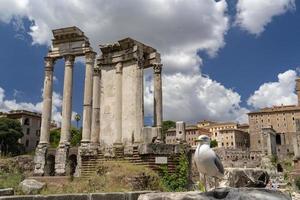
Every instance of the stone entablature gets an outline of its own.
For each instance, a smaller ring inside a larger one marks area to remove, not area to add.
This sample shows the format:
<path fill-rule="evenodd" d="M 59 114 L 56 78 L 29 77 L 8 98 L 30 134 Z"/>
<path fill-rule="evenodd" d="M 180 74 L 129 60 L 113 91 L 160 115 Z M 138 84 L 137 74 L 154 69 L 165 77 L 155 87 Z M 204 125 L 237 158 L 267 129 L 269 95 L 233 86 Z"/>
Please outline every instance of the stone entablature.
<path fill-rule="evenodd" d="M 88 52 L 92 51 L 88 38 L 85 36 L 83 31 L 82 31 L 78 28 L 74 26 L 75 27 L 69 27 L 60 29 L 56 29 L 52 31 L 53 33 L 54 39 L 52 39 L 52 46 L 48 54 L 49 57 L 57 58 L 61 58 L 67 55 L 79 56 L 83 56 Z"/>
<path fill-rule="evenodd" d="M 101 66 L 117 64 L 119 62 L 125 62 L 138 61 L 140 67 L 147 68 L 152 67 L 153 64 L 160 64 L 161 60 L 160 59 L 160 55 L 155 49 L 137 41 L 133 39 L 129 38 L 125 38 L 125 39 L 120 40 L 116 43 L 108 45 L 101 45 L 100 48 L 102 54 L 98 60 L 97 61 L 97 65 Z"/>

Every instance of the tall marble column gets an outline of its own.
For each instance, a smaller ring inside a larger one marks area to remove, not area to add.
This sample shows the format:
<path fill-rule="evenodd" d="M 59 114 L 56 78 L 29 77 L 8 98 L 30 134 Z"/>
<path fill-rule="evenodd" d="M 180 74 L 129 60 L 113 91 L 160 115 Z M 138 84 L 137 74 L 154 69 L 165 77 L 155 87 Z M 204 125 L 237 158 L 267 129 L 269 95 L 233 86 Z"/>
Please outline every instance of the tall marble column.
<path fill-rule="evenodd" d="M 162 86 L 162 80 L 161 76 L 162 64 L 156 64 L 153 66 L 154 70 L 154 75 L 153 79 L 154 83 L 154 126 L 159 128 L 161 129 L 162 125 Z M 161 139 L 161 130 L 160 131 L 159 129 L 159 134 L 157 139 Z"/>
<path fill-rule="evenodd" d="M 65 64 L 64 83 L 63 92 L 62 113 L 62 120 L 61 133 L 60 144 L 69 144 L 71 135 L 70 135 L 72 111 L 72 95 L 73 75 L 73 67 L 75 58 L 76 57 L 72 55 L 68 55 L 66 56 L 65 57 Z"/>
<path fill-rule="evenodd" d="M 49 144 L 49 136 L 51 117 L 52 107 L 52 103 L 53 81 L 53 72 L 55 61 L 55 59 L 50 57 L 45 57 L 45 77 L 44 81 L 43 100 L 42 120 L 41 123 L 41 132 L 39 145 L 37 146 L 34 161 L 35 165 L 34 170 L 34 174 L 38 176 L 41 176 L 45 174 L 46 155 L 48 146 Z"/>
<path fill-rule="evenodd" d="M 95 59 L 96 53 L 94 52 L 87 52 L 85 56 L 86 60 L 85 79 L 84 94 L 83 113 L 83 125 L 82 138 L 81 143 L 88 143 L 90 142 L 91 134 L 91 127 L 92 107 L 92 102 L 93 82 L 93 70 Z"/>
<path fill-rule="evenodd" d="M 97 67 L 98 68 L 94 68 L 93 79 L 93 94 L 92 109 L 92 113 L 91 138 L 91 142 L 92 144 L 96 144 L 99 143 L 100 125 L 100 99 L 101 73 L 100 69 Z"/>
<path fill-rule="evenodd" d="M 53 83 L 53 72 L 55 61 L 55 59 L 50 57 L 45 57 L 45 77 L 44 81 L 43 100 L 42 119 L 41 123 L 41 127 L 40 144 L 49 144 L 49 135 L 51 119 L 52 109 L 52 103 Z"/>
<path fill-rule="evenodd" d="M 118 63 L 117 63 L 115 67 L 116 67 L 116 138 L 115 143 L 118 144 L 122 143 L 122 67 L 123 67 L 121 62 L 120 62 Z"/>
<path fill-rule="evenodd" d="M 57 149 L 55 159 L 55 174 L 58 176 L 62 176 L 66 175 L 66 171 L 67 159 L 69 151 L 71 134 L 71 128 L 72 106 L 72 95 L 73 73 L 73 67 L 75 58 L 76 57 L 72 55 L 68 55 L 66 56 L 65 57 L 65 66 L 64 83 L 63 94 L 62 115 L 62 119 L 61 136 L 59 146 Z"/>
<path fill-rule="evenodd" d="M 143 77 L 144 71 L 144 62 L 143 58 L 139 58 L 137 61 L 136 66 L 136 78 L 135 82 L 136 86 L 136 91 L 135 98 L 136 96 L 136 101 L 135 110 L 136 108 L 135 114 L 136 112 L 135 126 L 134 143 L 138 143 L 142 142 L 142 130 L 144 126 L 144 81 Z"/>

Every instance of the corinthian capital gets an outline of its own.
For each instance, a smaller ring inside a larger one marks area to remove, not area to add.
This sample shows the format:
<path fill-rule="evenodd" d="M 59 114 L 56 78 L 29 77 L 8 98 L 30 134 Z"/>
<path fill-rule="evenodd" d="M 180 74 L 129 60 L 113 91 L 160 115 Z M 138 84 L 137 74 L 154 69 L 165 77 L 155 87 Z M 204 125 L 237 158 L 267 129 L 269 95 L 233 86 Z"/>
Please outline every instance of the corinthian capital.
<path fill-rule="evenodd" d="M 152 65 L 154 70 L 154 73 L 159 73 L 160 75 L 162 68 L 162 64 L 158 63 Z"/>
<path fill-rule="evenodd" d="M 51 57 L 44 57 L 45 66 L 45 70 L 49 71 L 50 69 L 52 72 L 55 62 L 55 58 Z"/>
<path fill-rule="evenodd" d="M 73 66 L 75 58 L 75 56 L 73 55 L 67 55 L 63 58 L 65 58 L 65 65 L 69 65 Z"/>
<path fill-rule="evenodd" d="M 96 56 L 96 52 L 90 51 L 85 54 L 86 63 L 94 63 L 95 58 Z"/>

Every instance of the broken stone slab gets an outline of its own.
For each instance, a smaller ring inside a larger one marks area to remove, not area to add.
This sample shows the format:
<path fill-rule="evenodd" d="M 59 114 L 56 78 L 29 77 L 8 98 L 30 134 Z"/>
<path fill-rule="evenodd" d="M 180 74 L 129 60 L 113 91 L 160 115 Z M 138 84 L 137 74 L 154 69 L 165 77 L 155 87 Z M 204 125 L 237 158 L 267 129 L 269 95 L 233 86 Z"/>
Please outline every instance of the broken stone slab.
<path fill-rule="evenodd" d="M 3 188 L 5 189 L 0 189 L 0 196 L 7 196 L 14 195 L 14 189 L 12 188 Z"/>
<path fill-rule="evenodd" d="M 218 188 L 212 191 L 203 193 L 199 192 L 176 192 L 156 193 L 144 194 L 139 196 L 138 200 L 187 200 L 185 199 L 194 200 L 239 200 L 243 199 L 248 200 L 292 200 L 291 197 L 279 191 L 265 189 L 259 188 Z"/>
<path fill-rule="evenodd" d="M 261 169 L 249 168 L 226 168 L 225 171 L 224 179 L 221 181 L 220 185 L 223 187 L 238 187 L 236 188 L 243 187 L 247 187 L 264 188 L 267 184 L 269 181 L 269 176 L 266 170 Z"/>
<path fill-rule="evenodd" d="M 41 190 L 45 187 L 46 184 L 33 179 L 26 179 L 20 183 L 19 186 L 21 190 L 24 194 L 39 194 Z"/>

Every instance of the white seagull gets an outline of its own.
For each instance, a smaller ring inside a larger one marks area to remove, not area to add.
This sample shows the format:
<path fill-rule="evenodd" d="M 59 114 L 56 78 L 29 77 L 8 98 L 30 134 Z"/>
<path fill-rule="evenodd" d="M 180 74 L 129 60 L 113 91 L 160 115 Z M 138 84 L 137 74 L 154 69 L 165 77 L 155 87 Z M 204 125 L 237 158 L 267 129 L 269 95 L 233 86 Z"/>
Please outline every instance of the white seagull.
<path fill-rule="evenodd" d="M 224 169 L 219 157 L 217 155 L 210 147 L 210 138 L 206 135 L 200 135 L 196 141 L 199 142 L 196 149 L 194 157 L 194 160 L 196 164 L 198 172 L 203 174 L 204 178 L 204 183 L 205 191 L 207 191 L 206 186 L 206 176 L 214 177 L 215 179 L 215 188 L 216 186 L 216 178 L 221 179 L 224 175 Z"/>

